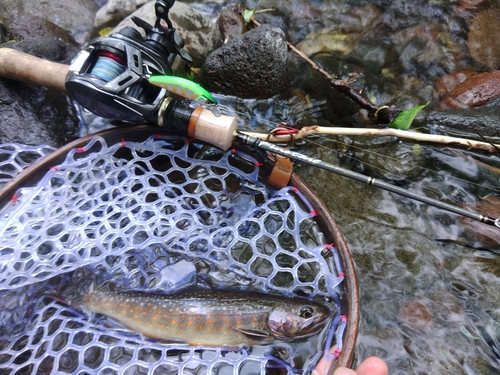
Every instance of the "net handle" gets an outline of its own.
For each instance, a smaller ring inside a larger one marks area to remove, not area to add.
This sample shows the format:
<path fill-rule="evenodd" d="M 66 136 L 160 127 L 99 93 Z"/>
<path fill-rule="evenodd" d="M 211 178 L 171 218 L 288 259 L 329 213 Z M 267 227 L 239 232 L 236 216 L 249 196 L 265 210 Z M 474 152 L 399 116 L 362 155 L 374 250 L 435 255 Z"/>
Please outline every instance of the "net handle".
<path fill-rule="evenodd" d="M 52 62 L 9 48 L 0 48 L 0 76 L 7 78 L 43 86 L 65 92 L 65 82 L 69 69 L 68 65 Z"/>

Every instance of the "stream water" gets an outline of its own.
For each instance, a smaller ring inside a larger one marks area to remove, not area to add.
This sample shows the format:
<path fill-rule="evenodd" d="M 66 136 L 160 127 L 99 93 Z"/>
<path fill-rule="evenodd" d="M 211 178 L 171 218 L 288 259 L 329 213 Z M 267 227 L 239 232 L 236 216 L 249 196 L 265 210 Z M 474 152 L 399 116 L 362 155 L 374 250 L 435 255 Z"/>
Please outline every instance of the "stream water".
<path fill-rule="evenodd" d="M 342 228 L 356 265 L 361 299 L 361 321 L 357 347 L 357 363 L 371 354 L 387 360 L 391 374 L 498 374 L 500 370 L 500 261 L 498 257 L 500 229 L 491 229 L 497 243 L 485 245 L 465 235 L 469 232 L 480 233 L 491 230 L 485 226 L 473 228 L 453 214 L 307 166 L 296 163 L 295 170 L 325 202 Z M 467 53 L 467 27 L 471 15 L 464 6 L 473 2 L 408 0 L 348 1 L 255 0 L 246 2 L 248 7 L 254 9 L 276 8 L 274 12 L 257 15 L 259 21 L 272 23 L 284 28 L 290 41 L 302 47 L 329 72 L 342 76 L 356 76 L 356 85 L 377 104 L 395 104 L 401 108 L 406 108 L 432 101 L 435 82 L 440 76 L 462 69 L 477 70 Z M 499 174 L 485 166 L 500 168 L 499 157 L 469 151 L 400 141 L 394 138 L 322 137 L 310 139 L 295 148 L 300 152 L 395 183 L 419 194 L 426 195 L 458 205 L 479 201 L 486 196 L 499 196 Z M 267 130 L 283 119 L 297 125 L 349 126 L 360 121 L 359 110 L 331 90 L 328 82 L 299 59 L 290 55 L 290 91 L 282 97 L 264 101 L 238 101 L 234 98 L 219 97 L 228 106 L 252 115 L 243 119 L 249 128 Z M 209 14 L 228 2 L 218 1 L 198 6 Z M 417 118 L 419 126 L 428 127 L 423 114 Z M 478 138 L 472 130 L 462 135 Z M 304 106 L 304 96 L 312 101 Z"/>

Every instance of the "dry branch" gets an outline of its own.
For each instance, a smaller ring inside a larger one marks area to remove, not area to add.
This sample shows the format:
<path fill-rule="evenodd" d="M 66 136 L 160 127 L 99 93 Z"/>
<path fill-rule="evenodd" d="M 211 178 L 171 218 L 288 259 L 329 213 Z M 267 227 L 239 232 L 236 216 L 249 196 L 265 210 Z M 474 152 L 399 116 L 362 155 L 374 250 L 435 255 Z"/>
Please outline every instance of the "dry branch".
<path fill-rule="evenodd" d="M 298 133 L 293 134 L 293 139 L 300 139 L 307 136 L 320 134 L 327 135 L 367 136 L 374 136 L 378 137 L 385 136 L 391 136 L 403 139 L 407 139 L 417 142 L 434 143 L 447 146 L 455 146 L 470 149 L 484 151 L 492 153 L 499 153 L 500 145 L 460 138 L 440 135 L 434 135 L 388 128 L 381 129 L 365 128 L 347 128 L 333 127 L 305 126 L 298 131 Z M 272 142 L 289 142 L 291 139 L 291 135 L 270 135 L 266 134 L 245 132 L 246 134 Z"/>

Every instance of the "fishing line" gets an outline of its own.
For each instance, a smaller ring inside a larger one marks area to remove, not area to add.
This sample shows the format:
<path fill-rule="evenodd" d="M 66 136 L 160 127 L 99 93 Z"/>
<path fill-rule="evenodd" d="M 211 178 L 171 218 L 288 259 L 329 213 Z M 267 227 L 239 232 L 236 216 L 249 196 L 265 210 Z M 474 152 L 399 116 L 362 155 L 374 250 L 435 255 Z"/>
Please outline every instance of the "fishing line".
<path fill-rule="evenodd" d="M 344 155 L 342 152 L 324 145 L 311 139 L 305 139 L 305 141 L 318 147 L 325 148 L 335 153 L 340 157 L 346 157 L 370 167 L 376 170 L 390 174 L 395 175 L 394 173 L 382 168 L 357 158 L 352 155 Z M 401 160 L 391 156 L 378 153 L 378 152 L 362 148 L 353 144 L 348 144 L 327 136 L 320 135 L 318 138 L 326 139 L 335 143 L 364 152 L 389 160 L 396 163 Z M 446 176 L 459 182 L 466 183 L 481 189 L 490 191 L 493 193 L 500 194 L 500 190 L 485 186 L 475 182 L 466 179 L 451 175 Z M 409 161 L 406 165 L 413 168 L 417 168 L 425 172 L 436 174 L 440 173 L 439 171 L 410 162 Z M 410 183 L 415 182 L 406 178 L 400 178 L 400 180 Z"/>
<path fill-rule="evenodd" d="M 399 187 L 362 174 L 345 169 L 319 159 L 313 158 L 298 152 L 290 150 L 245 134 L 236 131 L 235 137 L 235 141 L 247 146 L 261 149 L 268 152 L 275 153 L 306 164 L 328 171 L 389 191 L 442 209 L 451 212 L 479 221 L 492 226 L 500 227 L 500 218 L 495 219 L 482 215 L 477 214 L 450 204 L 422 195 L 414 193 L 405 189 Z"/>
<path fill-rule="evenodd" d="M 301 138 L 300 140 L 318 147 L 326 149 L 334 153 L 339 157 L 348 157 L 353 160 L 380 172 L 382 174 L 387 173 L 398 177 L 394 173 L 365 161 L 359 159 L 352 155 L 346 155 L 340 151 L 317 142 L 308 137 L 309 138 Z M 317 135 L 317 138 L 324 139 L 352 149 L 372 154 L 376 156 L 396 163 L 400 163 L 400 159 L 379 153 L 375 151 L 361 148 L 361 147 L 354 144 L 348 144 L 338 140 L 333 137 L 329 137 L 325 135 Z M 273 129 L 277 127 L 277 123 L 257 116 L 253 116 L 243 112 L 225 106 L 221 106 L 225 111 L 235 113 L 242 117 L 251 118 L 267 125 Z M 483 185 L 466 179 L 451 175 L 446 176 L 455 181 L 468 184 L 482 190 L 487 190 L 495 194 L 500 194 L 500 190 L 489 187 Z M 439 176 L 439 171 L 410 162 L 406 163 L 410 167 L 419 169 L 423 172 L 431 173 Z M 397 178 L 410 184 L 415 182 L 405 178 Z M 436 189 L 429 190 L 439 195 L 440 191 Z M 458 204 L 464 203 L 453 199 L 449 199 Z M 290 126 L 289 129 L 296 129 Z M 282 126 L 286 129 L 288 126 Z"/>
<path fill-rule="evenodd" d="M 276 145 L 237 131 L 234 136 L 234 140 L 244 145 L 260 149 L 269 152 L 284 156 L 296 161 L 302 162 L 327 171 L 380 188 L 384 190 L 398 194 L 453 213 L 479 221 L 492 226 L 500 227 L 500 218 L 495 219 L 487 216 L 478 214 L 448 203 L 419 194 L 410 191 L 363 174 L 349 170 L 310 156 L 285 148 Z M 237 110 L 232 112 L 238 113 Z"/>

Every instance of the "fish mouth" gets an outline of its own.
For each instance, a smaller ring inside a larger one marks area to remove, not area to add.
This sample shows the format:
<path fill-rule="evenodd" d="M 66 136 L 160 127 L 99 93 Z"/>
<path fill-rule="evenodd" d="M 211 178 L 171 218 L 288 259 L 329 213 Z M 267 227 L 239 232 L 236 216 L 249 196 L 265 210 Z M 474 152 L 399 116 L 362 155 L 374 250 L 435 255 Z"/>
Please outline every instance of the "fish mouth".
<path fill-rule="evenodd" d="M 305 322 L 302 326 L 299 334 L 295 336 L 295 339 L 301 339 L 310 337 L 316 334 L 322 330 L 327 324 L 328 321 L 330 320 L 328 316 L 315 320 L 311 320 L 307 322 Z"/>
<path fill-rule="evenodd" d="M 310 319 L 302 324 L 301 324 L 300 328 L 296 334 L 291 335 L 286 333 L 288 330 L 286 329 L 280 332 L 276 331 L 273 332 L 273 335 L 276 339 L 284 341 L 297 341 L 301 340 L 306 339 L 318 333 L 326 326 L 328 321 L 331 320 L 329 315 L 314 319 Z"/>

